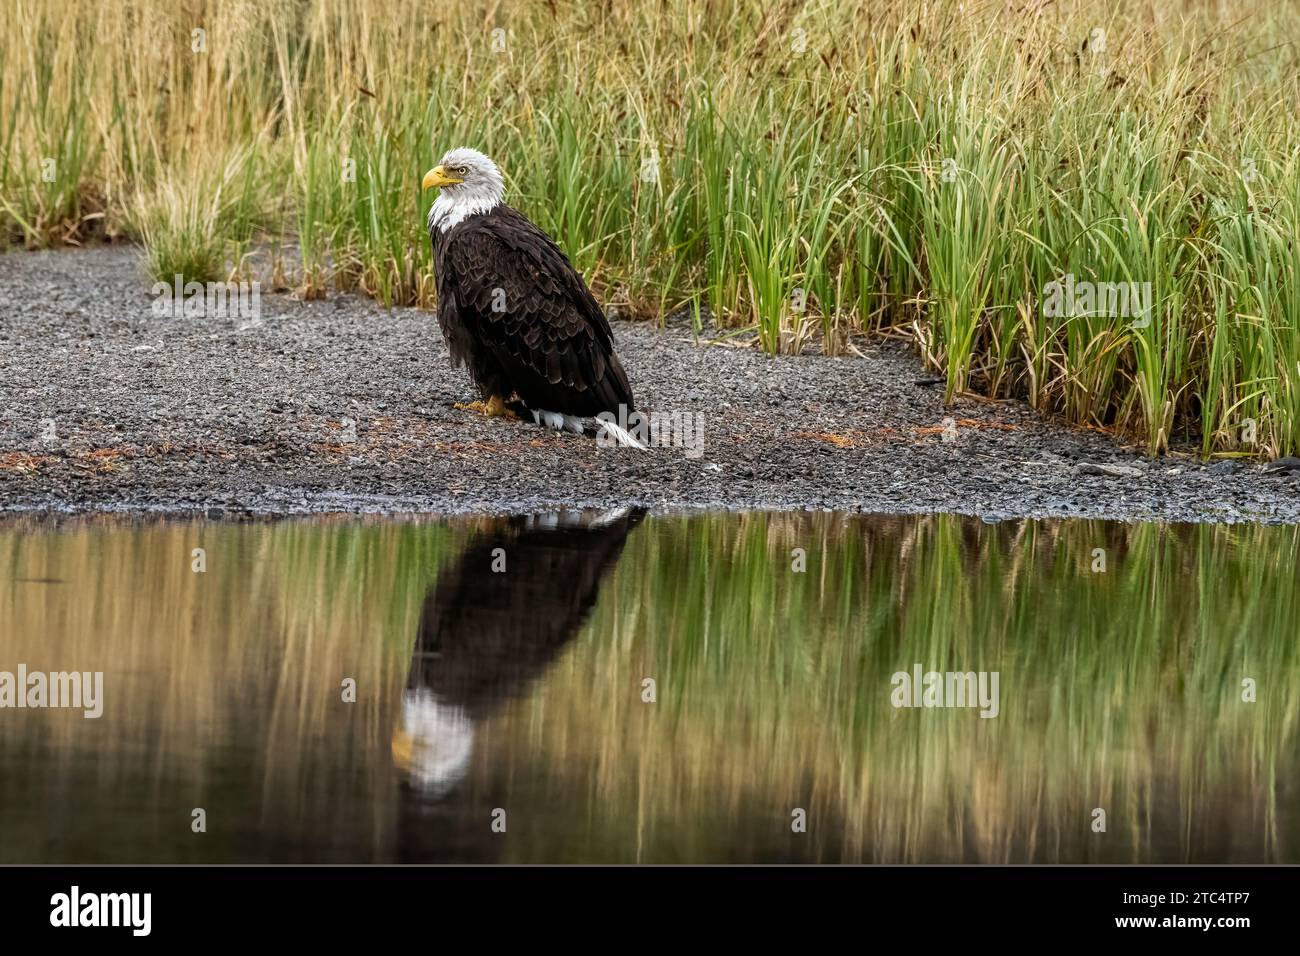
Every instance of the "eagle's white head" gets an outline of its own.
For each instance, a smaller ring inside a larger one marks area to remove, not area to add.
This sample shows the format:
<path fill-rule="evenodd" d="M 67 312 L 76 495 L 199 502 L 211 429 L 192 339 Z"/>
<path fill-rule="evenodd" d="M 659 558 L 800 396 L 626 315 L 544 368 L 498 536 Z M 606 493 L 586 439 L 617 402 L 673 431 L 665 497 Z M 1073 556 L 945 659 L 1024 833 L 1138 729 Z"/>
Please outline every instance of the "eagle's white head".
<path fill-rule="evenodd" d="M 467 713 L 460 707 L 442 700 L 428 688 L 405 691 L 402 699 L 400 727 L 394 732 L 392 747 L 394 765 L 404 776 L 412 788 L 428 800 L 437 800 L 455 788 L 468 773 L 473 751 L 474 725 Z"/>
<path fill-rule="evenodd" d="M 469 216 L 487 212 L 502 202 L 504 195 L 504 183 L 500 172 L 494 162 L 481 152 L 467 148 L 457 148 L 446 153 L 438 165 L 424 175 L 422 189 L 437 187 L 442 190 L 430 209 L 428 224 L 431 232 L 435 227 L 445 232 Z"/>

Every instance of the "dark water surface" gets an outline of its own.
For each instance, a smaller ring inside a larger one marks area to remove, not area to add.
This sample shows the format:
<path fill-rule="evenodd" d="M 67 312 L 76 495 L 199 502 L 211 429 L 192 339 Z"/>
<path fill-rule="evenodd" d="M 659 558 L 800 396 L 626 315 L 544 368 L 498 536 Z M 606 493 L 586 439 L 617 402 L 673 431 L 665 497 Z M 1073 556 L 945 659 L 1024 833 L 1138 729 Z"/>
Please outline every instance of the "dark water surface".
<path fill-rule="evenodd" d="M 1019 861 L 1177 862 L 1300 861 L 1300 599 L 1296 595 L 1297 528 L 1129 525 L 1076 521 L 985 523 L 964 518 L 778 514 L 652 517 L 622 512 L 453 521 L 331 519 L 249 523 L 10 519 L 0 524 L 0 672 L 103 671 L 102 717 L 67 709 L 0 708 L 0 862 L 504 861 L 508 862 Z M 897 672 L 942 671 L 998 674 L 995 706 L 899 707 Z M 206 815 L 206 832 L 193 832 L 196 807 Z"/>

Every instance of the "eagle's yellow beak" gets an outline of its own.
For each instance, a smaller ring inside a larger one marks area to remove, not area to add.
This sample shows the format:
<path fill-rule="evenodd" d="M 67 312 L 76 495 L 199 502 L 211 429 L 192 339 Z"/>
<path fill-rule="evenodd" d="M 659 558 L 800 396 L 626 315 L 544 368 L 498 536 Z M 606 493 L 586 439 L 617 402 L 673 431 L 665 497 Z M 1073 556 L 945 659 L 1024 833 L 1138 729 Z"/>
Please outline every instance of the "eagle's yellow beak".
<path fill-rule="evenodd" d="M 450 175 L 443 166 L 439 165 L 426 173 L 422 181 L 422 191 L 430 188 L 462 183 L 463 179 Z"/>
<path fill-rule="evenodd" d="M 391 746 L 393 765 L 401 772 L 405 773 L 410 771 L 413 746 L 413 742 L 411 736 L 400 728 L 394 731 Z"/>

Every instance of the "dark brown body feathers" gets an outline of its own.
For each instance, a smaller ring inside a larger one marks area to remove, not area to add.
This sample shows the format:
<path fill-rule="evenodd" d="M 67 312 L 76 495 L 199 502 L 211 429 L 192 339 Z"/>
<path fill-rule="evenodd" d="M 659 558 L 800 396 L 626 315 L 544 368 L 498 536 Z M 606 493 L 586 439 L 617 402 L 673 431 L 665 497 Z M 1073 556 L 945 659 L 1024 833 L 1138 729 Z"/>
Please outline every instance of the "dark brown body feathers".
<path fill-rule="evenodd" d="M 617 414 L 620 404 L 634 410 L 631 386 L 615 351 L 611 328 L 600 307 L 566 256 L 543 231 L 515 209 L 502 203 L 490 211 L 468 217 L 445 232 L 431 229 L 438 297 L 438 319 L 455 365 L 467 365 L 484 398 L 515 395 L 531 410 L 543 410 L 584 417 L 607 411 Z"/>

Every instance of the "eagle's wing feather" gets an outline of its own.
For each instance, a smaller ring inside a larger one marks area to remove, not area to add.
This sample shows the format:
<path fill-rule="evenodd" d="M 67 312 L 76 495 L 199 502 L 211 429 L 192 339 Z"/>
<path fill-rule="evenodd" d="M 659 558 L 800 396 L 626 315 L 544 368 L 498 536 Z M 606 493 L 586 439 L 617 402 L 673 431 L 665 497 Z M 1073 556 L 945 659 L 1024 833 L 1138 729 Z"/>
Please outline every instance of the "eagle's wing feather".
<path fill-rule="evenodd" d="M 455 281 L 455 293 L 461 320 L 494 355 L 508 375 L 515 390 L 528 407 L 581 416 L 616 410 L 620 404 L 633 408 L 630 385 L 614 350 L 612 331 L 597 302 L 561 250 L 541 230 L 518 212 L 500 207 L 489 214 L 469 220 L 455 230 L 445 252 Z"/>

